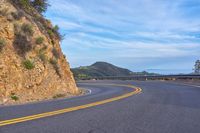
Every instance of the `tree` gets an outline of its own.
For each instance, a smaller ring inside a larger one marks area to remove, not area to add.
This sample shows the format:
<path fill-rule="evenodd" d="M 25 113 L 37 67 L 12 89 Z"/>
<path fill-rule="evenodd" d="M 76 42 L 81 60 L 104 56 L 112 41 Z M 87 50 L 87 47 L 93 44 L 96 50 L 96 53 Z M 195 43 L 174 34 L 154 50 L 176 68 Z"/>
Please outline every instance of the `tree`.
<path fill-rule="evenodd" d="M 62 35 L 59 31 L 59 26 L 57 25 L 55 25 L 52 30 L 53 30 L 53 31 L 56 35 L 60 41 L 64 39 L 65 35 Z"/>
<path fill-rule="evenodd" d="M 195 70 L 194 68 L 195 74 L 200 74 L 200 60 L 197 60 L 195 63 Z"/>
<path fill-rule="evenodd" d="M 33 0 L 31 3 L 34 8 L 40 13 L 42 13 L 46 11 L 48 7 L 49 6 L 51 5 L 48 4 L 48 0 Z"/>

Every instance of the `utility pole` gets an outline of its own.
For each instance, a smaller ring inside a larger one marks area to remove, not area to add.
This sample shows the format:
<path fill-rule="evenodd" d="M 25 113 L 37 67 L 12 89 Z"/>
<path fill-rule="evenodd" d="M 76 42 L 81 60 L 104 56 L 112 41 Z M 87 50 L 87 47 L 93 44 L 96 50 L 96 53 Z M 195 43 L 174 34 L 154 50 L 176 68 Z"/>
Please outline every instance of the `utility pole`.
<path fill-rule="evenodd" d="M 200 74 L 200 60 L 197 60 L 195 63 L 195 64 L 194 68 L 195 66 L 194 70 L 195 75 L 196 74 Z"/>

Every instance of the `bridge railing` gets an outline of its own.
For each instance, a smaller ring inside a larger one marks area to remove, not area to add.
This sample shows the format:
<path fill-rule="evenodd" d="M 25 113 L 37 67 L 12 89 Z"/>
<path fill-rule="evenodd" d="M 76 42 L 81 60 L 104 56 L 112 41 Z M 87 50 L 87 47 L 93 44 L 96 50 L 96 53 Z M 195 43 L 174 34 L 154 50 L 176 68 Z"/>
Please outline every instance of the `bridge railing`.
<path fill-rule="evenodd" d="M 96 77 L 84 78 L 80 80 L 93 80 L 91 79 L 100 80 L 171 80 L 186 79 L 199 79 L 200 81 L 200 75 L 150 75 L 152 76 L 146 75 L 147 76 L 143 75 L 145 76 L 102 76 Z"/>

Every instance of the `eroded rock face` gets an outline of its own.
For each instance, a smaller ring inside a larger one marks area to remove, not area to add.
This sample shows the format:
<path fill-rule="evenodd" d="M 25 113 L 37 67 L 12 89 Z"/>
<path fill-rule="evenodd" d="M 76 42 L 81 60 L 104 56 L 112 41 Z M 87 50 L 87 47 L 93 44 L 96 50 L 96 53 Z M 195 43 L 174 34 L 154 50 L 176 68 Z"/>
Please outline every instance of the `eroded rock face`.
<path fill-rule="evenodd" d="M 70 70 L 69 64 L 66 60 L 60 48 L 59 40 L 55 37 L 49 36 L 48 32 L 46 28 L 47 27 L 52 27 L 50 22 L 45 28 L 44 23 L 37 22 L 34 17 L 28 14 L 22 10 L 20 10 L 23 14 L 19 18 L 15 18 L 19 11 L 19 9 L 7 0 L 2 0 L 0 3 L 0 48 L 0 68 L 0 104 L 24 103 L 25 102 L 36 101 L 45 99 L 49 99 L 56 95 L 61 94 L 78 94 L 79 90 L 77 88 L 72 74 Z M 31 31 L 28 31 L 22 30 L 24 25 L 30 26 L 33 33 L 30 35 L 26 34 Z M 28 60 L 32 62 L 27 65 L 32 65 L 34 66 L 28 69 L 24 62 Z M 40 43 L 36 43 L 36 41 L 39 37 L 43 39 Z M 54 54 L 53 49 L 59 54 L 59 57 Z M 24 49 L 23 53 L 21 48 L 27 47 L 27 44 L 29 49 Z M 24 37 L 19 38 L 19 34 Z"/>

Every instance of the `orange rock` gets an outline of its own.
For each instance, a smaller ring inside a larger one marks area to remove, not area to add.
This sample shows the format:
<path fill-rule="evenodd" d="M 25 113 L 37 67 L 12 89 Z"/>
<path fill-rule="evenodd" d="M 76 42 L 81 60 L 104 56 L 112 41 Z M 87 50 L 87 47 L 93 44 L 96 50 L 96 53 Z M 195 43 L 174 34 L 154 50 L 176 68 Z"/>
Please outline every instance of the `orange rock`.
<path fill-rule="evenodd" d="M 3 49 L 0 53 L 0 103 L 12 104 L 15 102 L 10 97 L 12 92 L 15 92 L 19 98 L 19 102 L 18 100 L 17 103 L 22 103 L 46 99 L 50 99 L 57 94 L 69 93 L 68 92 L 75 94 L 79 92 L 70 69 L 69 63 L 65 59 L 62 52 L 60 46 L 59 41 L 55 36 L 52 40 L 45 29 L 45 25 L 40 21 L 36 22 L 34 17 L 24 12 L 25 15 L 19 20 L 11 19 L 8 20 L 7 16 L 0 16 L 0 39 L 4 39 L 6 43 L 5 47 Z M 31 49 L 22 54 L 21 52 L 23 47 L 19 47 L 19 45 L 24 44 L 26 40 L 21 42 L 20 44 L 16 43 L 18 40 L 16 39 L 27 39 L 28 43 L 30 43 Z M 17 14 L 18 10 L 8 1 L 2 1 L 0 9 L 5 7 L 9 8 L 9 12 L 7 13 L 16 12 Z M 32 36 L 27 36 L 29 35 L 22 32 L 25 32 L 21 28 L 23 24 L 30 24 L 33 31 L 34 31 Z M 59 53 L 60 57 L 57 61 L 56 65 L 49 62 L 50 59 L 56 59 L 52 53 L 54 47 Z M 30 60 L 35 66 L 31 69 L 25 69 L 24 64 L 25 59 Z M 44 42 L 39 45 L 35 43 L 36 38 L 40 37 L 44 37 Z M 45 22 L 48 28 L 53 26 L 49 22 Z M 23 38 L 18 38 L 15 34 L 21 34 Z M 42 56 L 45 57 L 46 61 L 41 60 Z M 45 18 L 43 21 L 46 21 Z M 54 45 L 51 43 L 54 42 Z M 15 29 L 17 26 L 17 30 Z M 60 68 L 57 70 L 55 69 Z"/>

